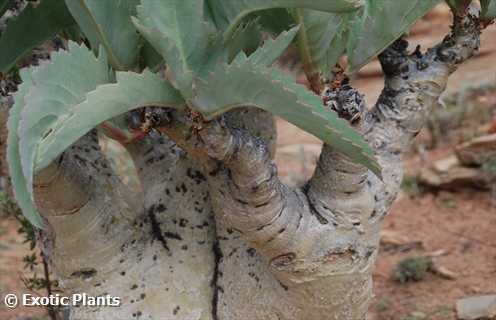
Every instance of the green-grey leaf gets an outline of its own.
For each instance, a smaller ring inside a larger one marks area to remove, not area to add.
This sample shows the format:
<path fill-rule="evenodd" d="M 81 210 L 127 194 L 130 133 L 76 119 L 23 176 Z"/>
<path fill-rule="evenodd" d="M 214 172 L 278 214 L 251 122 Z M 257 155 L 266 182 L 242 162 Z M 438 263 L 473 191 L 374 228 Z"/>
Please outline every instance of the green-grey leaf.
<path fill-rule="evenodd" d="M 251 55 L 249 59 L 253 64 L 262 66 L 267 67 L 273 64 L 288 47 L 290 45 L 297 34 L 299 29 L 299 25 L 289 30 L 282 32 L 277 38 L 273 39 L 269 38 L 263 46 L 262 46 Z"/>
<path fill-rule="evenodd" d="M 445 1 L 448 5 L 450 8 L 455 9 L 456 9 L 460 1 L 460 0 L 445 0 Z M 462 0 L 463 1 L 465 0 Z"/>
<path fill-rule="evenodd" d="M 306 74 L 310 79 L 314 73 L 319 73 L 329 78 L 332 69 L 337 63 L 342 54 L 345 52 L 348 32 L 348 19 L 351 14 L 336 14 L 304 9 L 295 10 L 295 19 L 301 26 L 298 36 L 298 45 Z"/>
<path fill-rule="evenodd" d="M 348 57 L 348 72 L 353 73 L 357 71 L 408 30 L 411 25 L 437 4 L 441 0 L 366 0 L 365 6 L 356 11 L 336 14 L 304 9 L 295 10 L 295 21 L 301 25 L 300 32 L 298 36 L 298 45 L 307 76 L 311 76 L 319 72 L 325 76 L 329 76 L 331 69 L 339 60 L 342 54 L 346 53 Z"/>
<path fill-rule="evenodd" d="M 0 17 L 2 17 L 5 12 L 11 7 L 14 2 L 14 0 L 0 0 Z"/>
<path fill-rule="evenodd" d="M 227 1 L 223 0 L 209 0 L 210 7 L 213 9 L 223 13 L 225 20 L 231 22 L 225 33 L 224 37 L 225 41 L 229 39 L 239 23 L 247 16 L 257 11 L 278 8 L 304 8 L 329 12 L 347 12 L 356 10 L 364 5 L 364 0 L 285 0 L 231 0 Z"/>
<path fill-rule="evenodd" d="M 281 117 L 328 143 L 355 161 L 364 165 L 380 177 L 380 168 L 374 157 L 374 153 L 358 132 L 354 130 L 343 120 L 339 118 L 335 112 L 325 109 L 320 98 L 303 86 L 296 84 L 293 79 L 274 68 L 268 69 L 255 66 L 249 59 L 235 58 L 236 62 L 230 65 L 222 64 L 217 66 L 208 79 L 197 79 L 196 86 L 196 97 L 190 101 L 190 105 L 209 119 L 234 108 L 247 106 L 258 107 Z"/>
<path fill-rule="evenodd" d="M 24 98 L 33 84 L 32 82 L 31 75 L 32 70 L 24 69 L 20 71 L 22 82 L 14 96 L 15 102 L 13 106 L 10 110 L 7 125 L 8 129 L 7 148 L 7 160 L 9 169 L 9 173 L 13 186 L 14 193 L 16 200 L 24 215 L 32 224 L 40 228 L 42 227 L 43 223 L 41 218 L 37 212 L 31 199 L 30 193 L 28 192 L 27 185 L 22 169 L 19 148 L 19 141 L 18 130 L 21 112 L 25 105 Z"/>
<path fill-rule="evenodd" d="M 153 48 L 149 42 L 145 42 L 142 47 L 140 52 L 141 64 L 144 67 L 151 68 L 149 69 L 154 69 L 161 63 L 163 63 L 163 59 L 161 55 Z"/>
<path fill-rule="evenodd" d="M 437 0 L 367 0 L 366 5 L 361 11 L 360 16 L 353 20 L 351 27 L 351 31 L 347 46 L 348 62 L 349 60 L 348 71 L 351 73 L 355 72 L 377 55 L 409 29 L 411 25 L 441 1 Z"/>
<path fill-rule="evenodd" d="M 300 26 L 297 26 L 287 31 L 283 31 L 278 37 L 274 39 L 270 38 L 252 54 L 251 54 L 249 59 L 253 64 L 265 67 L 271 66 L 288 47 L 291 43 L 297 34 Z M 239 63 L 246 59 L 246 54 L 238 54 L 232 63 Z"/>
<path fill-rule="evenodd" d="M 256 18 L 239 25 L 233 36 L 225 45 L 228 49 L 229 61 L 231 61 L 242 51 L 246 53 L 251 53 L 255 51 L 259 46 L 262 39 L 262 31 L 258 23 L 258 19 Z"/>
<path fill-rule="evenodd" d="M 132 68 L 137 62 L 139 47 L 139 37 L 131 21 L 131 16 L 135 14 L 139 0 L 114 0 L 110 1 L 94 0 L 65 0 L 67 6 L 90 42 L 94 50 L 97 50 L 100 44 L 106 49 L 110 62 L 115 69 L 120 70 L 126 70 Z"/>
<path fill-rule="evenodd" d="M 117 72 L 116 77 L 117 83 L 105 84 L 99 86 L 93 91 L 87 94 L 86 99 L 81 103 L 71 108 L 69 113 L 55 124 L 50 132 L 42 140 L 38 148 L 38 155 L 36 165 L 37 170 L 46 166 L 77 140 L 96 126 L 103 122 L 134 109 L 145 106 L 158 106 L 182 109 L 185 103 L 179 92 L 164 79 L 146 69 L 142 74 L 131 72 Z"/>
<path fill-rule="evenodd" d="M 481 0 L 482 10 L 482 17 L 485 18 L 492 19 L 496 18 L 496 0 Z"/>
<path fill-rule="evenodd" d="M 254 14 L 259 18 L 260 24 L 264 30 L 273 33 L 278 34 L 289 28 L 294 25 L 294 21 L 293 17 L 289 14 L 289 9 L 283 8 L 275 8 L 277 9 L 272 9 L 260 11 Z"/>
<path fill-rule="evenodd" d="M 14 66 L 17 61 L 23 57 L 30 51 L 63 30 L 75 25 L 75 22 L 63 1 L 57 0 L 44 0 L 37 5 L 30 4 L 16 17 L 8 20 L 7 27 L 0 37 L 0 46 L 1 50 L 0 59 L 0 72 L 7 72 Z"/>
<path fill-rule="evenodd" d="M 211 42 L 210 33 L 213 29 L 204 20 L 204 7 L 203 0 L 170 0 L 166 1 L 146 0 L 141 0 L 141 4 L 137 8 L 137 19 L 133 19 L 134 24 L 155 49 L 163 56 L 171 70 L 173 83 L 187 96 L 191 94 L 191 86 L 193 75 L 198 74 L 205 65 L 208 58 L 209 48 Z"/>
<path fill-rule="evenodd" d="M 19 148 L 22 170 L 26 183 L 27 192 L 32 198 L 34 167 L 37 155 L 38 146 L 43 137 L 49 133 L 60 118 L 65 116 L 70 108 L 84 100 L 86 93 L 94 89 L 99 84 L 108 82 L 108 73 L 107 60 L 103 52 L 98 59 L 85 47 L 69 42 L 69 51 L 60 51 L 52 54 L 51 60 L 34 69 L 31 75 L 32 86 L 24 97 L 24 106 L 21 111 L 21 116 L 18 127 Z"/>
<path fill-rule="evenodd" d="M 229 61 L 231 61 L 242 51 L 248 54 L 250 54 L 257 50 L 263 38 L 263 32 L 269 32 L 277 35 L 282 34 L 286 35 L 286 31 L 294 25 L 294 20 L 285 9 L 273 9 L 258 12 L 254 14 L 252 19 L 239 25 L 232 38 L 224 44 L 229 48 Z M 291 31 L 287 40 L 289 41 L 286 45 L 282 42 L 274 43 L 272 44 L 285 47 L 277 56 L 281 55 L 284 50 L 289 46 L 297 32 L 295 31 Z M 275 16 L 283 14 L 283 18 Z M 274 40 L 269 39 L 269 43 Z"/>
<path fill-rule="evenodd" d="M 456 15 L 462 14 L 472 1 L 473 0 L 445 0 L 445 1 L 448 5 L 453 13 Z M 480 0 L 482 7 L 484 7 L 484 2 L 487 0 Z"/>
<path fill-rule="evenodd" d="M 191 83 L 192 85 L 193 74 L 191 70 L 189 70 L 182 59 L 180 52 L 171 38 L 167 37 L 167 35 L 152 27 L 149 28 L 140 23 L 143 22 L 133 17 L 132 20 L 138 30 L 149 42 L 156 51 L 161 54 L 161 56 L 165 58 L 169 69 L 171 71 L 169 75 L 171 80 L 175 87 L 180 90 L 185 96 L 189 96 L 192 94 Z"/>

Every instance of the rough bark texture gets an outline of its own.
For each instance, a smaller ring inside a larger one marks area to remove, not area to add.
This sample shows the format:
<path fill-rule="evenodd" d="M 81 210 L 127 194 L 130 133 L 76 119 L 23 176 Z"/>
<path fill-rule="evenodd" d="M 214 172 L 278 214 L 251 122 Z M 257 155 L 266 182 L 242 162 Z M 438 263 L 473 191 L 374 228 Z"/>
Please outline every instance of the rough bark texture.
<path fill-rule="evenodd" d="M 7 103 L 4 103 L 2 97 L 0 97 L 0 191 L 4 192 L 8 190 L 8 184 L 9 186 L 8 177 L 8 172 L 6 160 L 7 140 L 7 124 L 8 112 Z"/>
<path fill-rule="evenodd" d="M 383 170 L 384 183 L 363 168 L 325 144 L 314 177 L 302 188 L 291 189 L 280 182 L 272 158 L 275 132 L 272 118 L 264 112 L 241 110 L 207 123 L 199 122 L 186 113 L 162 112 L 163 120 L 147 137 L 126 146 L 134 161 L 143 187 L 143 193 L 130 192 L 116 177 L 99 149 L 95 133 L 86 135 L 50 167 L 38 174 L 36 181 L 36 199 L 47 226 L 43 234 L 43 247 L 66 293 L 83 292 L 96 296 L 108 294 L 122 297 L 122 307 L 80 307 L 71 309 L 71 319 L 254 319 L 314 320 L 321 319 L 365 319 L 372 292 L 371 276 L 378 247 L 380 225 L 398 191 L 402 177 L 401 154 L 423 125 L 430 110 L 435 107 L 449 76 L 461 62 L 470 57 L 479 46 L 479 26 L 475 16 L 456 19 L 451 35 L 424 54 L 417 51 L 409 55 L 405 40 L 398 40 L 380 56 L 386 79 L 384 91 L 372 111 L 367 111 L 359 93 L 347 84 L 332 91 L 329 105 L 361 131 L 375 149 Z"/>

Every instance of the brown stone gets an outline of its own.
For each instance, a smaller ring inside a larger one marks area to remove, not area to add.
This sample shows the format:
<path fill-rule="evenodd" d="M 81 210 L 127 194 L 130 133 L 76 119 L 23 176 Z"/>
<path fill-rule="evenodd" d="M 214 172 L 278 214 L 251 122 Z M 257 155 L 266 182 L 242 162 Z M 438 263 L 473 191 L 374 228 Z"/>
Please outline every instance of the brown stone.
<path fill-rule="evenodd" d="M 496 134 L 491 134 L 489 135 L 485 135 L 471 140 L 456 147 L 455 149 L 455 153 L 461 163 L 468 166 L 479 166 L 487 162 L 492 159 L 496 160 Z"/>
<path fill-rule="evenodd" d="M 488 182 L 481 170 L 477 168 L 467 167 L 462 165 L 456 156 L 453 155 L 446 158 L 444 158 L 435 162 L 430 166 L 421 170 L 419 177 L 419 182 L 424 185 L 438 189 L 478 188 L 488 188 Z"/>

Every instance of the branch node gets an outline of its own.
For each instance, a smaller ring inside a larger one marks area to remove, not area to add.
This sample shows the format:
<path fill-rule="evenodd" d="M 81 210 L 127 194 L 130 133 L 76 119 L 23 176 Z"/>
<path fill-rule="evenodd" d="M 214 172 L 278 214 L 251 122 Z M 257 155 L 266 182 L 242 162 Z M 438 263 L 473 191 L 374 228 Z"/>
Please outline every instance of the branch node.
<path fill-rule="evenodd" d="M 325 106 L 336 112 L 341 118 L 346 119 L 349 123 L 353 125 L 358 123 L 366 109 L 365 105 L 364 96 L 360 92 L 349 85 L 346 79 L 341 86 L 334 88 L 328 86 L 322 95 Z"/>

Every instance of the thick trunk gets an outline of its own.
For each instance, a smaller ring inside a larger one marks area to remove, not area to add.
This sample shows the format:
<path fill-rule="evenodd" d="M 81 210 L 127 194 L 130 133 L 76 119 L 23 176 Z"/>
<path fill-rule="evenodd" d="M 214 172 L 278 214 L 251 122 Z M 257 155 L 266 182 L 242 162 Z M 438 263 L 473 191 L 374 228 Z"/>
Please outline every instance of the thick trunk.
<path fill-rule="evenodd" d="M 347 118 L 351 110 L 362 115 L 354 124 L 374 146 L 383 169 L 384 183 L 368 171 L 326 145 L 323 149 L 314 177 L 303 188 L 291 189 L 279 182 L 272 158 L 275 133 L 272 118 L 262 111 L 238 111 L 219 120 L 198 124 L 189 115 L 173 112 L 167 114 L 160 128 L 145 138 L 126 146 L 135 164 L 143 189 L 142 194 L 127 189 L 115 176 L 99 149 L 95 133 L 88 134 L 51 166 L 38 174 L 35 187 L 38 206 L 47 224 L 42 234 L 43 248 L 66 294 L 86 292 L 89 296 L 109 295 L 123 298 L 121 307 L 79 307 L 71 309 L 71 319 L 261 319 L 305 320 L 310 319 L 365 319 L 372 294 L 371 276 L 378 248 L 380 224 L 396 195 L 401 179 L 401 154 L 424 123 L 427 115 L 444 89 L 448 75 L 478 47 L 479 29 L 475 17 L 469 16 L 456 22 L 451 36 L 425 54 L 408 55 L 403 42 L 399 41 L 380 56 L 386 76 L 385 90 L 374 109 L 368 113 L 357 91 L 347 85 L 335 91 L 333 105 L 337 112 Z"/>

